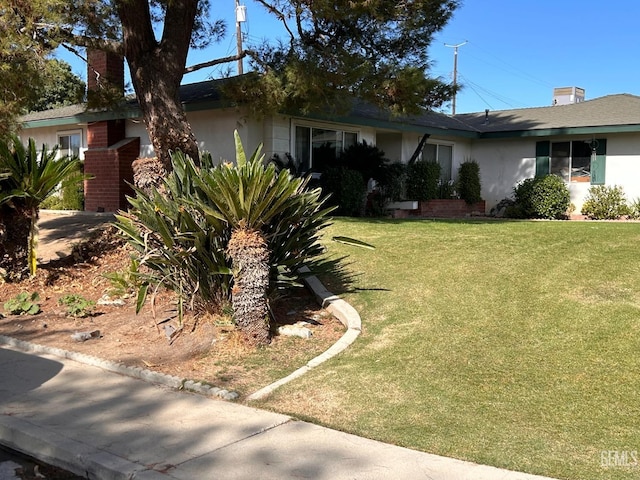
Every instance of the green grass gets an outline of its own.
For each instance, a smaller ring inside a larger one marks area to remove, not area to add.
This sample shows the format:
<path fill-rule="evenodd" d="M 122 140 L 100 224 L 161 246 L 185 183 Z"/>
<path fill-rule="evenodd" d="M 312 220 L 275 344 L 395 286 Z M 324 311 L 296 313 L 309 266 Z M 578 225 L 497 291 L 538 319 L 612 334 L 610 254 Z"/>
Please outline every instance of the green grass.
<path fill-rule="evenodd" d="M 338 219 L 328 234 L 351 236 L 377 246 L 374 252 L 327 241 L 331 254 L 350 255 L 352 272 L 358 273 L 352 291 L 343 296 L 362 314 L 363 334 L 349 350 L 278 392 L 260 405 L 352 433 L 424 451 L 520 471 L 569 479 L 617 479 L 640 478 L 640 467 L 601 467 L 601 451 L 640 451 L 640 224 L 591 222 L 397 221 Z"/>

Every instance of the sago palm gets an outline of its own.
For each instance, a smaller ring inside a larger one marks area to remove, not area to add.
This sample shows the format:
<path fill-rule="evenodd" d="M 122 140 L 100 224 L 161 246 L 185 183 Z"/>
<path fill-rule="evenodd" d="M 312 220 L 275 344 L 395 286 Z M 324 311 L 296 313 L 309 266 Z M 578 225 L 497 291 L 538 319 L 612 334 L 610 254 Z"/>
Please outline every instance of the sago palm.
<path fill-rule="evenodd" d="M 19 138 L 14 136 L 7 142 L 0 142 L 0 234 L 2 238 L 0 250 L 0 277 L 19 281 L 27 271 L 33 276 L 36 272 L 37 221 L 39 216 L 39 206 L 56 188 L 64 180 L 74 175 L 78 175 L 79 159 L 66 157 L 58 159 L 57 149 L 48 152 L 44 145 L 39 156 L 33 139 L 29 139 L 27 147 L 22 144 Z M 84 178 L 79 174 L 78 181 Z"/>
<path fill-rule="evenodd" d="M 248 161 L 239 136 L 235 131 L 236 155 L 236 165 L 226 164 L 213 169 L 203 170 L 196 180 L 197 191 L 202 200 L 201 207 L 206 217 L 213 221 L 223 221 L 232 229 L 226 252 L 231 262 L 233 274 L 232 303 L 236 323 L 251 342 L 262 346 L 270 341 L 268 306 L 268 291 L 272 278 L 281 270 L 292 272 L 303 262 L 320 254 L 318 231 L 329 223 L 329 209 L 323 209 L 319 190 L 311 191 L 306 189 L 307 180 L 294 177 L 286 170 L 278 173 L 273 164 L 265 166 L 260 146 Z"/>

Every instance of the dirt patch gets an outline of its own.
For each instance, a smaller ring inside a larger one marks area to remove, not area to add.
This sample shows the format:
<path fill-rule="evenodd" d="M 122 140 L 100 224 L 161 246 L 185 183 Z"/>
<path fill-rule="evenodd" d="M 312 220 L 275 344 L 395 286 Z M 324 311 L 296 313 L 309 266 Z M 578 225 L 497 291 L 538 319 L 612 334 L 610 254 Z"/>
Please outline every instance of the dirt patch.
<path fill-rule="evenodd" d="M 38 292 L 41 312 L 36 315 L 4 315 L 0 320 L 0 334 L 43 345 L 51 346 L 185 378 L 203 381 L 228 390 L 238 391 L 242 397 L 292 372 L 329 347 L 345 332 L 340 322 L 319 306 L 305 288 L 289 292 L 271 305 L 277 325 L 292 324 L 304 320 L 313 333 L 309 340 L 275 335 L 270 346 L 258 349 L 249 347 L 235 329 L 228 316 L 208 314 L 198 316 L 188 313 L 181 326 L 178 321 L 172 295 L 168 292 L 158 295 L 153 312 L 149 303 L 139 315 L 135 314 L 135 298 L 125 298 L 122 306 L 96 304 L 91 317 L 73 318 L 59 300 L 71 293 L 97 303 L 114 285 L 104 274 L 127 271 L 132 251 L 117 235 L 113 226 L 96 228 L 91 238 L 76 244 L 71 255 L 42 264 L 36 277 L 19 283 L 8 283 L 1 286 L 0 302 L 4 303 L 22 292 Z M 93 332 L 94 336 L 85 341 L 75 341 L 72 335 Z"/>

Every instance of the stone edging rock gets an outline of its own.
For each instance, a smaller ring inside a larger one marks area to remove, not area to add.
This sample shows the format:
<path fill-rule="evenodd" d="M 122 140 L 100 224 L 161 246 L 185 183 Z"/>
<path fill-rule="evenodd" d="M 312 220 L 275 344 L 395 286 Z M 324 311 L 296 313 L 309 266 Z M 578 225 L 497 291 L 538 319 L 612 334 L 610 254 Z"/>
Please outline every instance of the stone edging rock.
<path fill-rule="evenodd" d="M 323 353 L 310 360 L 306 365 L 298 369 L 289 375 L 255 392 L 247 397 L 248 402 L 262 399 L 267 396 L 279 387 L 303 375 L 309 371 L 343 351 L 354 342 L 361 332 L 361 319 L 357 311 L 348 303 L 327 290 L 317 277 L 313 276 L 308 276 L 305 280 L 306 285 L 313 293 L 316 299 L 320 305 L 336 317 L 347 329 L 343 335 L 336 343 Z M 309 273 L 309 269 L 303 266 L 302 273 Z"/>

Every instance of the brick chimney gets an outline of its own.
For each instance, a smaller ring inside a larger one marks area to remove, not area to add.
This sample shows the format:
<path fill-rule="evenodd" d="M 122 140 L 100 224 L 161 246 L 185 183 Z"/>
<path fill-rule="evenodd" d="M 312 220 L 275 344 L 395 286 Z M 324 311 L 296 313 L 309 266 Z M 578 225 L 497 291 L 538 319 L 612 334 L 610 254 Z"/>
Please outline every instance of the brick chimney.
<path fill-rule="evenodd" d="M 85 172 L 95 177 L 85 182 L 85 211 L 116 211 L 127 207 L 126 196 L 133 192 L 126 182 L 133 182 L 132 162 L 139 156 L 140 138 L 126 139 L 126 119 L 115 119 L 88 123 L 87 131 L 87 150 L 85 154 Z M 124 95 L 124 58 L 114 53 L 97 50 L 87 50 L 87 73 L 88 99 L 93 94 L 98 97 L 104 96 L 113 98 L 113 94 Z"/>
<path fill-rule="evenodd" d="M 115 53 L 92 49 L 89 49 L 87 53 L 87 86 L 89 91 L 96 91 L 100 85 L 104 85 L 105 80 L 121 91 L 124 91 L 124 61 L 123 57 Z"/>

